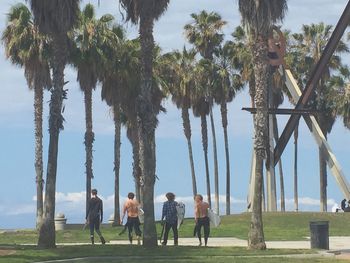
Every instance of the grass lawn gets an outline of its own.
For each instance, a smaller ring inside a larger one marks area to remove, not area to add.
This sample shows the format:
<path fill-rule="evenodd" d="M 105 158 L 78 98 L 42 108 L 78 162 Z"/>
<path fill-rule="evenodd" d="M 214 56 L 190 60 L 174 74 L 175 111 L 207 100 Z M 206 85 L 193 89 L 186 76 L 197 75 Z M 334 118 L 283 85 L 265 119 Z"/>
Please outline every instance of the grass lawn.
<path fill-rule="evenodd" d="M 265 239 L 269 241 L 290 241 L 305 240 L 305 237 L 309 236 L 309 222 L 317 220 L 325 220 L 329 221 L 329 231 L 331 236 L 350 236 L 350 213 L 316 213 L 302 212 L 298 213 L 290 212 L 285 213 L 267 213 L 263 214 Z M 211 237 L 235 237 L 243 239 L 247 239 L 250 220 L 250 214 L 245 213 L 237 215 L 222 216 L 222 224 L 217 228 L 211 228 Z M 35 244 L 37 241 L 37 235 L 36 231 L 30 230 L 19 231 L 0 233 L 0 245 L 29 244 Z M 87 229 L 83 231 L 81 226 L 77 226 L 70 229 L 57 232 L 56 242 L 60 243 L 81 242 L 89 242 L 89 235 Z M 120 236 L 117 235 L 122 229 L 122 227 L 103 226 L 102 231 L 107 241 L 112 240 L 127 239 L 127 234 Z M 193 219 L 186 219 L 179 232 L 179 237 L 192 237 L 194 224 Z M 158 233 L 160 233 L 161 227 L 158 223 Z"/>
<path fill-rule="evenodd" d="M 343 262 L 330 258 L 295 258 L 291 257 L 285 258 L 282 255 L 305 254 L 315 253 L 310 250 L 280 250 L 252 251 L 242 248 L 229 248 L 179 247 L 160 247 L 153 249 L 146 249 L 141 246 L 115 245 L 97 246 L 84 245 L 86 246 L 71 246 L 59 247 L 56 249 L 42 250 L 29 246 L 18 246 L 8 247 L 6 248 L 16 250 L 15 254 L 7 256 L 0 256 L 0 263 L 26 263 L 60 259 L 69 259 L 65 262 L 74 262 L 69 260 L 75 258 L 83 258 L 75 262 L 119 262 L 126 262 L 130 263 L 143 262 L 172 262 L 176 263 L 195 262 L 202 262 L 229 263 L 233 262 L 272 263 L 282 262 L 286 263 L 293 262 L 325 262 Z M 272 258 L 271 255 L 278 255 Z"/>

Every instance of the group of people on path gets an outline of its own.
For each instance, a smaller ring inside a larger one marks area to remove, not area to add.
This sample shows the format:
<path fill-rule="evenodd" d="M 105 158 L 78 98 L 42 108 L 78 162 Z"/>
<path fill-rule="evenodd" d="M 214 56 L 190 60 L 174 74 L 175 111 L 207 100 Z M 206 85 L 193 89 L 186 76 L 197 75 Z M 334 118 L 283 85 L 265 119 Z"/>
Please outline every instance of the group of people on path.
<path fill-rule="evenodd" d="M 177 211 L 178 204 L 175 200 L 175 195 L 170 192 L 166 194 L 167 201 L 163 205 L 161 221 L 164 231 L 164 233 L 162 245 L 167 245 L 168 237 L 171 228 L 173 232 L 174 241 L 174 245 L 177 246 L 178 244 L 178 228 L 179 224 L 178 219 L 178 209 Z M 203 201 L 203 195 L 195 195 L 195 202 L 194 215 L 195 221 L 194 236 L 197 236 L 199 240 L 199 245 L 202 246 L 201 229 L 204 228 L 204 243 L 206 247 L 207 245 L 210 232 L 210 221 L 208 215 L 209 204 Z"/>
<path fill-rule="evenodd" d="M 175 195 L 170 192 L 166 194 L 167 201 L 163 205 L 161 223 L 163 228 L 162 235 L 164 231 L 163 240 L 161 244 L 165 246 L 167 244 L 170 228 L 173 231 L 174 245 L 178 246 L 178 227 L 182 222 L 178 222 L 178 210 L 179 204 L 175 200 Z M 126 214 L 127 216 L 127 220 L 122 233 L 128 230 L 128 234 L 130 245 L 133 241 L 133 231 L 136 233 L 137 243 L 139 245 L 141 241 L 141 237 L 142 233 L 140 229 L 140 222 L 139 218 L 141 207 L 139 202 L 135 198 L 135 193 L 129 193 L 127 201 L 123 204 L 123 213 L 120 222 L 121 225 Z M 100 239 L 102 244 L 105 244 L 106 242 L 100 230 L 100 224 L 103 220 L 103 202 L 97 195 L 97 190 L 93 189 L 91 192 L 92 197 L 89 202 L 86 217 L 86 224 L 89 225 L 91 243 L 94 244 L 94 232 L 96 231 Z M 203 196 L 198 194 L 195 197 L 194 217 L 195 221 L 194 236 L 197 236 L 199 240 L 199 246 L 202 246 L 201 229 L 204 228 L 204 244 L 207 246 L 210 230 L 210 221 L 208 215 L 209 204 L 203 201 Z"/>

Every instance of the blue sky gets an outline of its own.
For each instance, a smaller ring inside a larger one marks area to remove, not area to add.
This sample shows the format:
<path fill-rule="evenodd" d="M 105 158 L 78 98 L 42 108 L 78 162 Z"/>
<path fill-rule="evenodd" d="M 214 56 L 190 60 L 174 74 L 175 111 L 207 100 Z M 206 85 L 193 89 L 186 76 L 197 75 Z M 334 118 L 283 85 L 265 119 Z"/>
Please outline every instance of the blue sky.
<path fill-rule="evenodd" d="M 0 66 L 2 70 L 0 74 L 1 91 L 0 102 L 0 169 L 2 192 L 0 199 L 0 228 L 34 227 L 35 222 L 35 180 L 34 157 L 33 108 L 33 93 L 27 88 L 22 69 L 16 68 L 5 60 L 3 47 L 0 51 Z M 57 183 L 57 212 L 64 212 L 68 218 L 68 222 L 81 222 L 84 217 L 83 205 L 84 199 L 85 175 L 84 161 L 85 155 L 83 142 L 84 132 L 84 110 L 83 97 L 76 80 L 76 74 L 69 66 L 66 71 L 68 94 L 68 98 L 65 102 L 65 129 L 60 136 Z M 158 216 L 164 194 L 169 191 L 175 192 L 179 199 L 187 202 L 187 217 L 192 214 L 190 197 L 192 190 L 186 140 L 183 134 L 180 112 L 169 102 L 165 100 L 164 104 L 168 112 L 159 116 L 159 126 L 156 133 L 157 141 L 157 174 L 159 178 L 155 186 L 156 202 L 156 215 Z M 251 115 L 240 110 L 250 104 L 247 92 L 243 90 L 229 106 L 229 138 L 231 161 L 231 176 L 232 209 L 236 214 L 245 210 L 249 176 L 253 133 Z M 224 31 L 228 36 L 239 23 L 240 19 L 236 0 L 175 0 L 170 3 L 168 11 L 155 25 L 155 39 L 165 52 L 180 48 L 184 45 L 183 25 L 191 21 L 190 14 L 204 9 L 219 12 L 228 23 Z M 98 189 L 105 202 L 106 218 L 112 213 L 113 199 L 113 125 L 112 116 L 108 108 L 100 99 L 98 87 L 94 94 L 93 114 L 95 137 L 94 150 L 94 175 L 93 186 Z M 319 210 L 318 150 L 312 137 L 303 122 L 301 122 L 299 152 L 299 188 L 300 206 L 302 210 Z M 297 32 L 303 24 L 323 22 L 335 25 L 347 1 L 311 0 L 307 1 L 293 0 L 289 2 L 289 11 L 282 27 Z M 350 134 L 343 126 L 339 118 L 329 138 L 330 143 L 345 173 L 350 174 L 349 154 Z M 200 133 L 200 122 L 192 116 L 193 146 L 196 172 L 199 192 L 205 194 L 205 175 Z M 128 192 L 133 190 L 131 148 L 123 130 L 121 164 L 121 194 L 123 198 Z M 282 156 L 285 178 L 285 187 L 288 210 L 293 210 L 293 146 L 291 140 Z M 220 194 L 225 195 L 225 165 L 223 135 L 219 111 L 216 107 L 214 111 L 218 144 L 220 187 Z M 109 12 L 121 19 L 117 1 L 101 1 L 101 6 L 97 8 L 97 0 L 92 1 L 83 1 L 83 5 L 90 2 L 96 5 L 98 15 Z M 329 207 L 343 198 L 330 172 L 328 189 Z M 44 167 L 46 172 L 48 142 L 47 121 L 49 94 L 45 94 L 44 139 Z M 5 23 L 5 14 L 16 1 L 2 0 L 0 4 L 0 29 L 3 30 Z M 135 37 L 138 31 L 134 26 L 126 24 L 129 36 Z M 213 170 L 211 137 L 209 137 L 209 152 L 211 177 Z M 281 131 L 287 119 L 279 116 L 279 126 Z M 286 102 L 285 107 L 291 107 Z"/>

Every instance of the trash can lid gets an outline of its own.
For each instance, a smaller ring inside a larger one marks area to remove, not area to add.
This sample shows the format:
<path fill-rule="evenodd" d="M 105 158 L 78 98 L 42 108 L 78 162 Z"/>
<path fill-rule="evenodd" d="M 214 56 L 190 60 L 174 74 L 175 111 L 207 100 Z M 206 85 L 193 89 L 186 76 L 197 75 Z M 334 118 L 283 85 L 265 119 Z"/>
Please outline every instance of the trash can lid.
<path fill-rule="evenodd" d="M 310 224 L 315 225 L 328 225 L 329 223 L 329 221 L 310 221 Z"/>

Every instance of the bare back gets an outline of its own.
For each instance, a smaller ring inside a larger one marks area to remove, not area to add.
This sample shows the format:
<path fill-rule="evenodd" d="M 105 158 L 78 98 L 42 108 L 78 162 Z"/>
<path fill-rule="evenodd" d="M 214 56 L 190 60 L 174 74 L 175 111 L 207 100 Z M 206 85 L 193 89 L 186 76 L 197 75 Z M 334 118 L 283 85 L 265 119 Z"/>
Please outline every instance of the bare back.
<path fill-rule="evenodd" d="M 132 199 L 128 199 L 125 203 L 124 206 L 123 211 L 125 215 L 126 210 L 127 212 L 128 217 L 138 217 L 140 203 L 136 200 Z"/>

